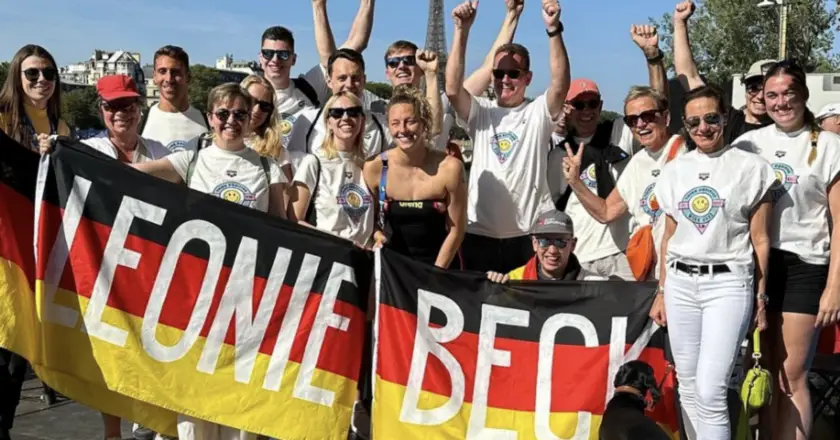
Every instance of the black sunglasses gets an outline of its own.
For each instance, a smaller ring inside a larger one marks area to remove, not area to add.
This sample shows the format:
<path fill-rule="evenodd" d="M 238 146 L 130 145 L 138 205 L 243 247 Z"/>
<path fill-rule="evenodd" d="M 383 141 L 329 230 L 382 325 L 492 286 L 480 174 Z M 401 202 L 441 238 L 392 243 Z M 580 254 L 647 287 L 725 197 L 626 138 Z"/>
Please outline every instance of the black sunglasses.
<path fill-rule="evenodd" d="M 267 60 L 272 60 L 276 55 L 280 61 L 285 61 L 289 60 L 292 56 L 292 52 L 288 50 L 261 49 L 261 55 Z"/>
<path fill-rule="evenodd" d="M 517 79 L 521 76 L 523 72 L 518 69 L 492 69 L 492 73 L 495 79 L 501 80 L 507 75 L 511 79 Z"/>
<path fill-rule="evenodd" d="M 637 115 L 625 115 L 623 119 L 625 124 L 629 127 L 635 127 L 640 119 L 646 124 L 648 124 L 656 121 L 657 117 L 661 114 L 661 111 L 657 109 L 651 109 L 643 112 Z"/>
<path fill-rule="evenodd" d="M 756 80 L 751 80 L 745 83 L 744 85 L 747 92 L 752 95 L 759 93 L 763 90 L 763 80 L 764 79 L 760 78 Z"/>
<path fill-rule="evenodd" d="M 702 117 L 702 121 L 711 126 L 720 126 L 722 123 L 722 115 L 718 113 L 707 113 Z M 684 124 L 688 130 L 692 130 L 696 129 L 700 126 L 701 122 L 701 117 L 694 116 L 689 118 L 684 119 Z"/>
<path fill-rule="evenodd" d="M 232 114 L 236 121 L 242 122 L 249 118 L 249 112 L 242 110 L 236 110 L 232 111 L 225 109 L 219 109 L 214 112 L 215 117 L 219 120 L 223 122 L 227 121 Z"/>
<path fill-rule="evenodd" d="M 346 114 L 349 118 L 354 118 L 362 116 L 363 112 L 363 108 L 360 106 L 355 106 L 347 108 L 334 107 L 329 109 L 327 113 L 330 118 L 336 119 L 340 119 Z"/>
<path fill-rule="evenodd" d="M 601 101 L 597 99 L 586 101 L 573 101 L 570 103 L 573 108 L 578 111 L 581 111 L 587 108 L 591 110 L 597 109 L 601 105 Z"/>
<path fill-rule="evenodd" d="M 104 110 L 110 112 L 115 112 L 132 110 L 140 103 L 135 99 L 118 99 L 110 102 L 106 101 L 102 101 L 101 105 Z"/>
<path fill-rule="evenodd" d="M 260 100 L 254 100 L 256 106 L 258 106 L 259 110 L 263 112 L 264 113 L 271 113 L 274 109 L 274 104 L 271 102 L 264 101 Z"/>
<path fill-rule="evenodd" d="M 540 248 L 547 248 L 552 245 L 559 249 L 565 249 L 569 243 L 569 239 L 551 238 L 537 238 L 537 241 Z"/>
<path fill-rule="evenodd" d="M 37 81 L 43 74 L 44 79 L 48 81 L 55 81 L 57 74 L 57 69 L 50 67 L 42 69 L 34 68 L 28 68 L 23 71 L 24 75 L 28 81 L 33 82 Z"/>
<path fill-rule="evenodd" d="M 406 66 L 416 66 L 416 57 L 413 55 L 407 55 L 405 56 L 388 58 L 386 61 L 387 66 L 393 68 L 398 68 L 401 62 Z"/>

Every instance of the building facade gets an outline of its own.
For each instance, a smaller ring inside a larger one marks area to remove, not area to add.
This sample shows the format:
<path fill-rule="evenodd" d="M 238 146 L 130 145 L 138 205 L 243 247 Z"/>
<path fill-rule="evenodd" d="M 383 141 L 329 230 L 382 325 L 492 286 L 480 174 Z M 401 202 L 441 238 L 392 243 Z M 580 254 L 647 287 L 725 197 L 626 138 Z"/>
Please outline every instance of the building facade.
<path fill-rule="evenodd" d="M 141 57 L 139 53 L 120 50 L 116 51 L 106 51 L 96 49 L 88 60 L 60 68 L 61 80 L 69 83 L 93 85 L 103 76 L 121 74 L 129 76 L 133 78 L 143 94 L 146 82 L 144 72 L 141 66 Z"/>

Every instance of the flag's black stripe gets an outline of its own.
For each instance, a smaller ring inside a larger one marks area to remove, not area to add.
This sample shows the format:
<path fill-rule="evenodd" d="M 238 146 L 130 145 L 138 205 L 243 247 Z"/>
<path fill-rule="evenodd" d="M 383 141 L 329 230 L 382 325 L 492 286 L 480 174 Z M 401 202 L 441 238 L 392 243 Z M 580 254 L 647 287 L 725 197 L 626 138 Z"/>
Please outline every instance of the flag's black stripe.
<path fill-rule="evenodd" d="M 627 343 L 631 345 L 649 322 L 648 312 L 652 304 L 655 284 L 603 281 L 579 282 L 537 282 L 519 283 L 507 286 L 489 282 L 484 273 L 445 271 L 419 263 L 389 250 L 383 250 L 381 277 L 382 282 L 380 302 L 412 314 L 417 314 L 418 290 L 429 291 L 443 296 L 456 303 L 464 315 L 464 331 L 479 334 L 483 304 L 529 311 L 529 327 L 519 327 L 504 325 L 497 326 L 496 336 L 528 341 L 539 341 L 541 331 L 546 321 L 559 313 L 574 314 L 584 316 L 594 324 L 600 345 L 609 344 L 613 317 L 627 317 Z M 562 329 L 557 334 L 556 343 L 575 345 L 583 345 L 584 341 L 579 331 L 572 329 Z M 443 326 L 447 321 L 443 312 L 433 307 L 430 322 Z M 652 346 L 663 347 L 664 340 L 658 341 L 654 339 Z"/>
<path fill-rule="evenodd" d="M 18 193 L 30 200 L 34 200 L 34 197 L 38 167 L 39 155 L 27 148 L 21 145 L 0 129 L 0 183 L 11 188 Z"/>
<path fill-rule="evenodd" d="M 179 226 L 190 220 L 204 220 L 218 227 L 226 238 L 225 266 L 232 267 L 242 238 L 246 236 L 258 241 L 256 277 L 268 278 L 278 247 L 292 250 L 293 254 L 285 284 L 293 284 L 305 256 L 309 254 L 321 257 L 313 290 L 322 292 L 334 263 L 342 263 L 355 269 L 358 290 L 345 282 L 338 299 L 362 306 L 366 305 L 372 267 L 372 257 L 347 241 L 244 207 L 146 175 L 126 165 L 105 156 L 80 143 L 74 144 L 60 142 L 51 156 L 52 167 L 44 195 L 45 203 L 64 208 L 76 175 L 92 181 L 83 214 L 85 218 L 111 227 L 121 204 L 128 196 L 167 210 L 162 226 L 135 217 L 130 229 L 132 235 L 163 246 L 168 244 L 172 235 Z M 183 252 L 205 259 L 209 256 L 209 248 L 204 242 L 191 241 Z"/>

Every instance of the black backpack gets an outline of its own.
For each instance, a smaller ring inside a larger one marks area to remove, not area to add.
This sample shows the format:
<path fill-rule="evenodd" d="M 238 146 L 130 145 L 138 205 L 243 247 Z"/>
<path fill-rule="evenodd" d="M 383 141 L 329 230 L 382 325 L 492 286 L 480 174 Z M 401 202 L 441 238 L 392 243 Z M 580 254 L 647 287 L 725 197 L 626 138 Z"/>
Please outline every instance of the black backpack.
<path fill-rule="evenodd" d="M 292 81 L 296 88 L 301 91 L 304 95 L 310 102 L 313 107 L 320 107 L 320 102 L 317 94 L 313 87 L 302 77 L 294 78 L 293 77 Z"/>

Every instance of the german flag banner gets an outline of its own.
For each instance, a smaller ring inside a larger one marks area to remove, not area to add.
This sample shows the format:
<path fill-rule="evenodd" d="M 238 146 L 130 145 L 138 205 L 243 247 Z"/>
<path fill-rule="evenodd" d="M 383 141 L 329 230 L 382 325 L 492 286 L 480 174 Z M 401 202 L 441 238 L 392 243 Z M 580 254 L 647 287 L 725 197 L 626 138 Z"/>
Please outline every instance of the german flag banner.
<path fill-rule="evenodd" d="M 344 241 L 180 186 L 152 178 L 81 145 L 61 142 L 42 169 L 43 193 L 39 203 L 34 277 L 30 276 L 27 252 L 32 253 L 32 199 L 24 185 L 3 175 L 0 204 L 1 259 L 12 264 L 0 280 L 0 345 L 27 357 L 40 377 L 59 392 L 92 407 L 174 435 L 177 413 L 281 439 L 346 439 L 359 376 L 372 261 L 370 255 Z M 31 168 L 4 143 L 0 147 L 3 169 Z M 8 244 L 6 237 L 22 237 Z"/>
<path fill-rule="evenodd" d="M 632 360 L 643 360 L 653 367 L 659 382 L 669 374 L 664 351 L 666 335 L 648 317 L 655 285 L 620 282 L 529 283 L 506 286 L 488 282 L 483 274 L 445 271 L 422 265 L 384 249 L 377 254 L 376 266 L 378 311 L 376 329 L 373 416 L 374 438 L 410 440 L 482 438 L 529 439 L 596 439 L 605 407 L 614 392 L 614 378 L 621 365 Z M 651 416 L 675 439 L 678 429 L 672 382 L 665 389 Z"/>

